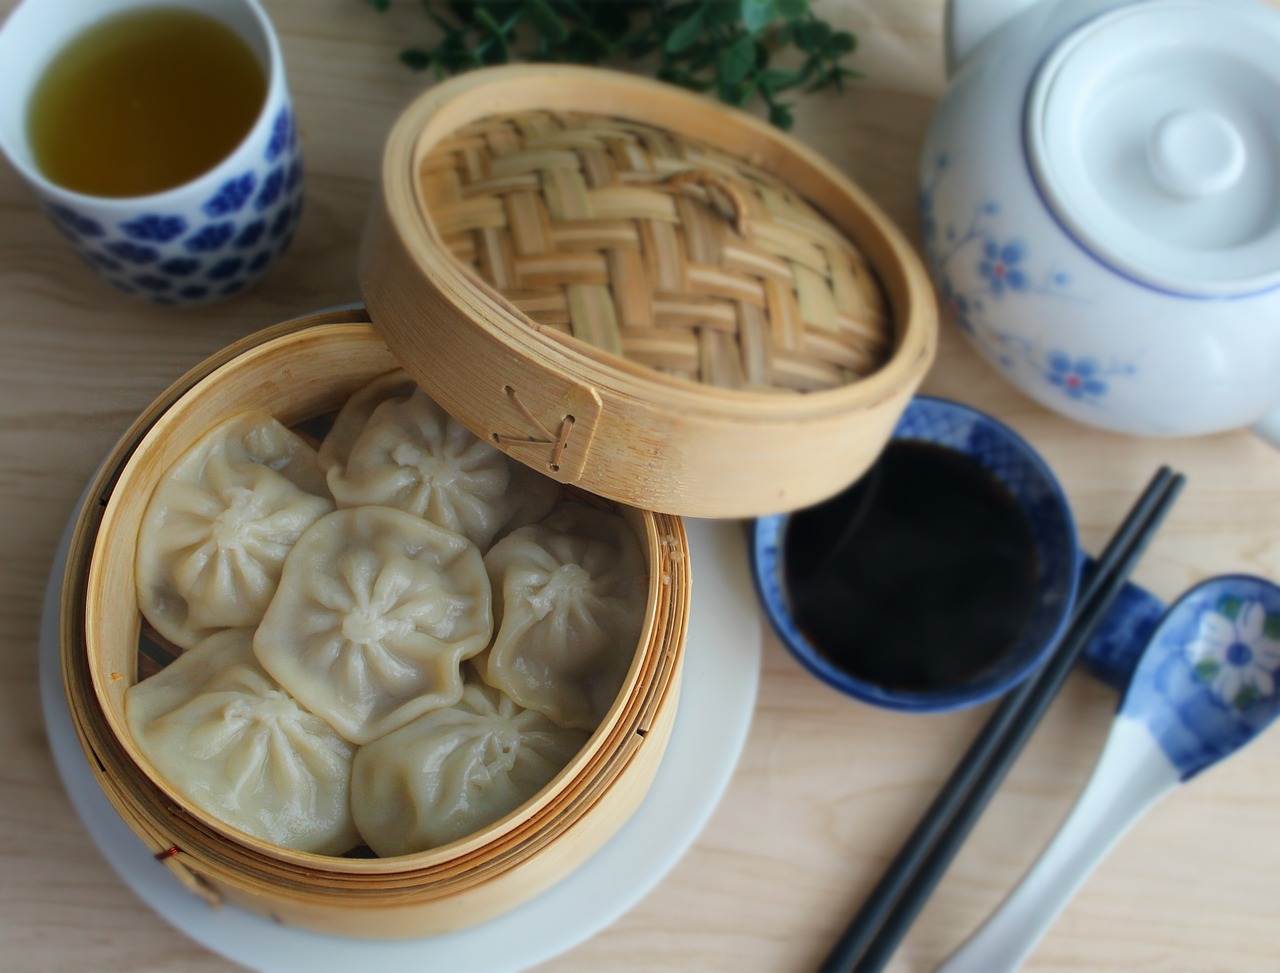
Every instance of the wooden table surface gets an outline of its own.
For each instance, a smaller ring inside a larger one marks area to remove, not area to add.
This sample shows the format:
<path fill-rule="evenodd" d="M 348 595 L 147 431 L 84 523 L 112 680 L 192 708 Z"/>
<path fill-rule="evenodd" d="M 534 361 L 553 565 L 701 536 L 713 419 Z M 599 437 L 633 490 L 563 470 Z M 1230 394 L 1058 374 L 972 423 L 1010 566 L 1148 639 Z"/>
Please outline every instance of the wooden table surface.
<path fill-rule="evenodd" d="M 107 288 L 74 256 L 8 165 L 0 164 L 0 636 L 0 740 L 0 968 L 18 971 L 224 971 L 235 967 L 164 924 L 125 887 L 95 848 L 63 792 L 45 736 L 36 686 L 39 604 L 59 536 L 92 469 L 136 414 L 181 372 L 234 339 L 301 312 L 359 299 L 355 254 L 386 132 L 399 111 L 430 80 L 400 67 L 394 55 L 426 22 L 413 2 L 379 16 L 361 0 L 265 0 L 281 36 L 305 152 L 308 202 L 293 249 L 255 290 L 209 309 L 181 312 L 140 304 Z M 724 798 L 696 844 L 655 891 L 605 932 L 539 968 L 550 973 L 659 970 L 804 971 L 815 966 L 952 767 L 986 711 L 927 717 L 886 713 L 844 698 L 815 681 L 767 636 L 760 693 L 745 753 Z M 1272 970 L 1280 968 L 1280 772 L 1280 732 L 1157 805 L 1096 872 L 1031 958 L 1028 970 Z M 1087 548 L 1098 548 L 1156 467 L 1165 462 L 1189 474 L 1189 486 L 1135 578 L 1166 600 L 1207 575 L 1242 570 L 1280 579 L 1280 455 L 1243 432 L 1182 441 L 1139 440 L 1090 430 L 1047 412 L 1006 385 L 948 329 L 925 390 L 975 404 L 1007 421 L 1039 448 L 1065 485 Z M 894 970 L 929 970 L 977 925 L 1032 861 L 1069 807 L 1096 759 L 1116 702 L 1113 692 L 1077 673 L 1070 681 L 894 959 Z M 916 156 L 941 85 L 941 0 L 848 0 L 819 8 L 861 35 L 857 66 L 867 77 L 840 95 L 811 96 L 801 102 L 797 133 L 846 170 L 915 238 L 913 174 Z"/>

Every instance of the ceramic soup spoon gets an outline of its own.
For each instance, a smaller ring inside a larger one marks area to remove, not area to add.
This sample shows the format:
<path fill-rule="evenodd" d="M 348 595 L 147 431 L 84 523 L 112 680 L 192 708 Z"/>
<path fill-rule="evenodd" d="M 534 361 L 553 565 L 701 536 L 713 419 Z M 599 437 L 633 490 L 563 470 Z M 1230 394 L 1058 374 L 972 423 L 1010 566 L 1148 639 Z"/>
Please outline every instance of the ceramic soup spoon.
<path fill-rule="evenodd" d="M 1096 768 L 1073 810 L 1034 866 L 992 916 L 940 968 L 940 973 L 995 973 L 1017 969 L 1086 878 L 1130 826 L 1160 798 L 1201 771 L 1235 752 L 1263 731 L 1280 710 L 1276 684 L 1280 661 L 1280 586 L 1248 575 L 1211 578 L 1188 591 L 1165 615 L 1143 651 Z"/>

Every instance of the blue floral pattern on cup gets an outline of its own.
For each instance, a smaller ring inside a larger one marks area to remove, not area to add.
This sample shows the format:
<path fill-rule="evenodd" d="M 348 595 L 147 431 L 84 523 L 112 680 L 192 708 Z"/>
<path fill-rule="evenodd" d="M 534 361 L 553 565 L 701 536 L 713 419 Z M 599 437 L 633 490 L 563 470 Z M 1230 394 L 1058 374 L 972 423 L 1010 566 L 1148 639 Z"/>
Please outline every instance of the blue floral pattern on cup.
<path fill-rule="evenodd" d="M 172 277 L 186 277 L 196 272 L 201 266 L 200 261 L 196 259 L 179 257 L 167 260 L 159 265 L 158 269 Z"/>
<path fill-rule="evenodd" d="M 941 219 L 934 205 L 936 191 L 952 165 L 945 152 L 932 161 L 932 176 L 923 182 L 918 201 L 925 255 L 938 286 L 943 315 L 964 332 L 994 364 L 1008 372 L 1030 368 L 1052 389 L 1072 400 L 1104 408 L 1113 381 L 1138 374 L 1137 361 L 1105 361 L 1086 349 L 1041 345 L 993 326 L 988 319 L 989 302 L 1016 299 L 1022 295 L 1046 296 L 1061 300 L 1078 300 L 1072 292 L 1070 276 L 1059 269 L 1038 264 L 1027 242 L 1001 228 L 1002 207 L 998 200 L 988 199 L 963 221 Z"/>
<path fill-rule="evenodd" d="M 146 214 L 120 224 L 121 231 L 129 238 L 139 241 L 151 241 L 159 243 L 167 243 L 181 236 L 188 228 L 187 220 L 179 215 Z"/>
<path fill-rule="evenodd" d="M 160 252 L 154 247 L 135 243 L 125 240 L 115 240 L 106 242 L 103 247 L 107 252 L 121 261 L 138 265 L 144 265 L 154 263 L 160 258 Z"/>
<path fill-rule="evenodd" d="M 243 259 L 238 257 L 230 257 L 221 260 L 207 270 L 206 277 L 211 280 L 224 281 L 234 277 L 240 270 L 244 263 Z"/>
<path fill-rule="evenodd" d="M 206 225 L 183 241 L 184 248 L 193 253 L 210 253 L 218 251 L 231 239 L 235 232 L 235 222 L 226 221 Z"/>
<path fill-rule="evenodd" d="M 257 183 L 257 174 L 251 171 L 226 181 L 213 197 L 203 205 L 202 210 L 209 216 L 215 218 L 227 216 L 239 212 L 252 195 Z"/>
<path fill-rule="evenodd" d="M 277 167 L 269 172 L 265 179 L 262 186 L 253 202 L 254 207 L 260 214 L 277 202 L 284 188 L 285 180 L 285 170 L 281 167 Z"/>
<path fill-rule="evenodd" d="M 68 205 L 50 202 L 45 207 L 59 229 L 72 240 L 82 257 L 122 291 L 165 304 L 198 303 L 240 291 L 257 279 L 290 244 L 302 208 L 303 188 L 302 163 L 292 114 L 286 105 L 276 115 L 258 165 L 224 181 L 196 210 L 166 212 L 160 207 L 110 223 L 89 216 Z"/>
<path fill-rule="evenodd" d="M 233 243 L 233 247 L 239 250 L 248 249 L 252 247 L 259 241 L 266 229 L 266 221 L 261 219 L 256 219 L 242 228 L 237 235 Z"/>
<path fill-rule="evenodd" d="M 288 149 L 294 146 L 296 137 L 293 119 L 290 110 L 286 107 L 279 112 L 273 124 L 271 137 L 268 143 L 265 154 L 266 161 L 270 163 L 275 162 Z"/>
<path fill-rule="evenodd" d="M 278 213 L 270 228 L 269 234 L 272 239 L 280 239 L 291 227 L 296 217 L 291 209 L 287 208 Z"/>

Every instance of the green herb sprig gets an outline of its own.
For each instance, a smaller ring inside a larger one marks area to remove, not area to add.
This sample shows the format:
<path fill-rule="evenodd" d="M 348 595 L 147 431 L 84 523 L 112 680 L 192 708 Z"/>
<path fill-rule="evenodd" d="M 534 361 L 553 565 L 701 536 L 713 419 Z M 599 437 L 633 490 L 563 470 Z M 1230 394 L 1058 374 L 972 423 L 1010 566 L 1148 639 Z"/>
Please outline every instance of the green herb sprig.
<path fill-rule="evenodd" d="M 859 76 L 843 63 L 856 49 L 855 35 L 834 28 L 813 13 L 809 0 L 533 0 L 422 0 L 423 9 L 440 33 L 433 47 L 414 46 L 401 51 L 400 60 L 414 70 L 432 69 L 438 77 L 520 60 L 595 65 L 620 58 L 640 60 L 657 56 L 656 77 L 699 92 L 713 92 L 723 102 L 743 108 L 760 98 L 773 125 L 789 130 L 794 122 L 794 101 L 785 100 L 787 95 L 832 87 L 841 91 L 844 80 Z M 375 9 L 386 10 L 391 0 L 367 0 Z"/>

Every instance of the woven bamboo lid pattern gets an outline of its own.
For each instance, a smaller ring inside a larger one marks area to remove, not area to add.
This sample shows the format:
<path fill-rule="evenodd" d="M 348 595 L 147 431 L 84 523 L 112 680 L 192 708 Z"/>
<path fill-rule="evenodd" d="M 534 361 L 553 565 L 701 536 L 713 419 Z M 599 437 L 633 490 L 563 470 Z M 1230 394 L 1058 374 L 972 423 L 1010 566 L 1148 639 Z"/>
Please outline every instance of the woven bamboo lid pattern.
<path fill-rule="evenodd" d="M 876 371 L 892 351 L 893 333 L 880 286 L 858 247 L 778 178 L 720 150 L 639 122 L 577 112 L 540 112 L 495 115 L 464 126 L 435 146 L 417 170 L 428 215 L 451 252 L 539 325 L 559 329 L 610 353 L 674 376 L 724 388 L 754 391 L 811 391 L 839 387 Z"/>

